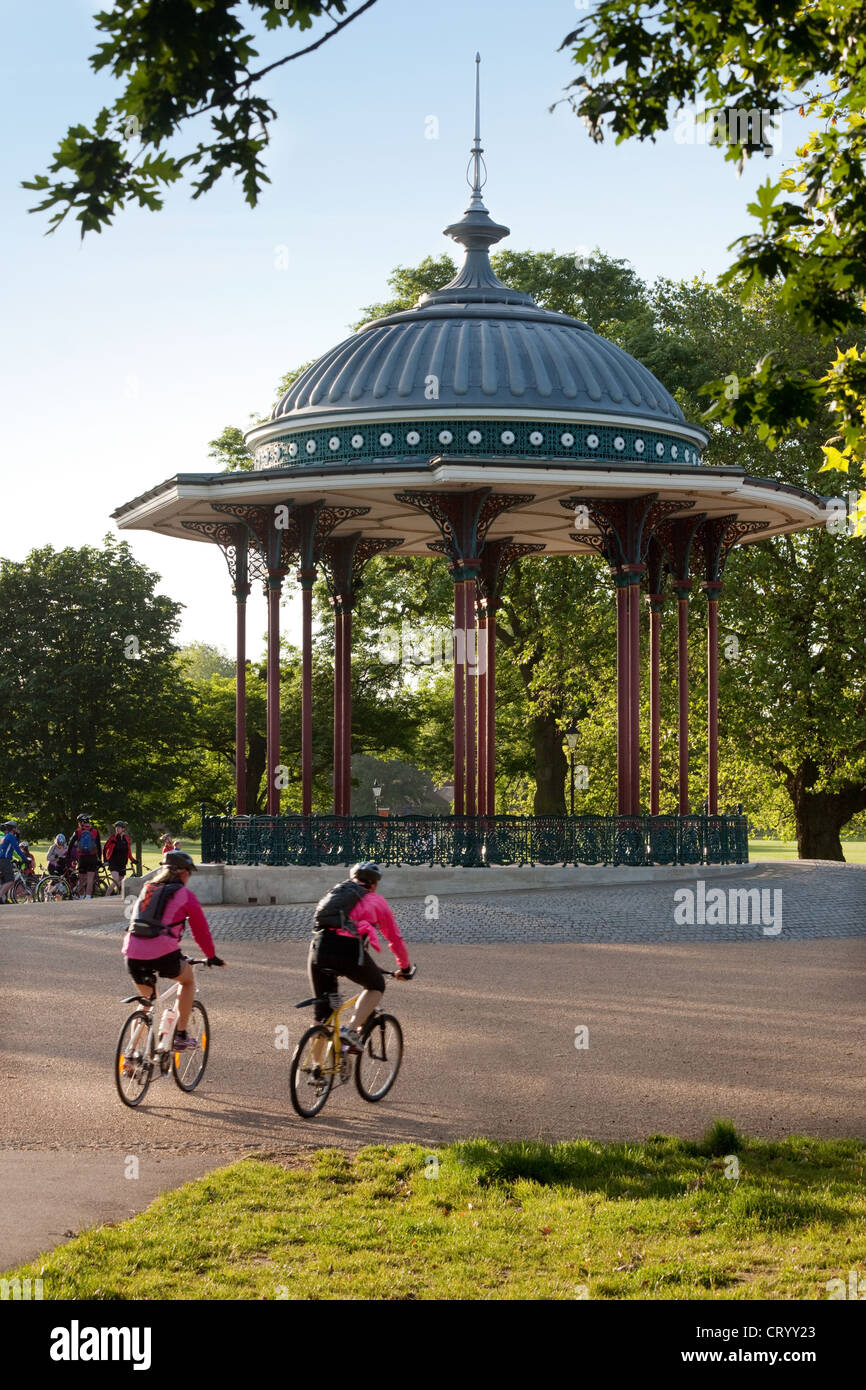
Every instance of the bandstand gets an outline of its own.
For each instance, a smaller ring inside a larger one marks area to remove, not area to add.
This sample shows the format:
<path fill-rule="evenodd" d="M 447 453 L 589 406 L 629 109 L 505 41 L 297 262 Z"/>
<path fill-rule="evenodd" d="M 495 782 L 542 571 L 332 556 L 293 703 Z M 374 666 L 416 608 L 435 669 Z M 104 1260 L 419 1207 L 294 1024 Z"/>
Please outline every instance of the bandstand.
<path fill-rule="evenodd" d="M 120 529 L 143 529 L 219 547 L 227 559 L 237 611 L 236 815 L 205 817 L 202 858 L 242 863 L 333 863 L 374 856 L 389 862 L 440 862 L 470 866 L 515 862 L 635 864 L 741 862 L 748 856 L 744 816 L 718 814 L 718 612 L 726 560 L 735 546 L 820 524 L 828 518 L 824 500 L 798 488 L 703 460 L 709 434 L 686 419 L 670 394 L 643 365 L 580 321 L 546 309 L 498 280 L 488 250 L 508 234 L 481 201 L 485 174 L 479 133 L 476 71 L 476 117 L 468 208 L 444 233 L 466 250 L 462 268 L 446 287 L 423 296 L 413 308 L 367 323 L 309 367 L 245 441 L 256 459 L 253 473 L 180 473 L 115 511 Z M 505 574 L 519 556 L 597 554 L 608 565 L 616 611 L 617 805 L 609 817 L 503 817 L 496 814 L 496 622 Z M 350 814 L 352 612 L 361 572 L 373 555 L 429 555 L 432 550 L 449 566 L 454 592 L 453 817 L 391 818 L 386 825 Z M 302 815 L 280 816 L 279 642 L 281 586 L 294 567 L 302 589 Z M 312 816 L 312 587 L 320 570 L 327 577 L 334 613 L 333 816 Z M 245 629 L 247 597 L 259 583 L 267 596 L 267 816 L 246 817 Z M 689 608 L 698 587 L 706 596 L 708 729 L 705 809 L 696 816 L 689 805 Z M 659 674 L 661 611 L 667 601 L 677 606 L 679 791 L 676 804 L 661 815 Z M 648 613 L 649 692 L 648 767 L 641 765 L 641 620 Z"/>

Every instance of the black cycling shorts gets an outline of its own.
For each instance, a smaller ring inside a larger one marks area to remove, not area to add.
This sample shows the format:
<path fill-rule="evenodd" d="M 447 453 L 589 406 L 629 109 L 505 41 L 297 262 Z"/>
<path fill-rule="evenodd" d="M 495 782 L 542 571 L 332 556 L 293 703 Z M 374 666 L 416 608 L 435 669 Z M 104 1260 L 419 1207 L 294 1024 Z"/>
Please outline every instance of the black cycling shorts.
<path fill-rule="evenodd" d="M 357 939 L 339 936 L 333 930 L 314 934 L 311 944 L 308 962 L 308 975 L 313 993 L 317 996 L 329 996 L 337 992 L 339 985 L 339 977 L 343 976 L 369 990 L 384 992 L 386 984 L 384 974 L 364 949 L 359 964 L 359 944 Z M 326 999 L 315 1005 L 315 1017 L 317 1021 L 325 1021 L 333 1010 Z"/>
<path fill-rule="evenodd" d="M 151 986 L 155 985 L 157 975 L 165 978 L 176 979 L 182 972 L 186 962 L 181 950 L 178 949 L 165 955 L 147 960 L 127 958 L 127 964 L 130 975 L 136 983 Z"/>
<path fill-rule="evenodd" d="M 14 868 L 11 858 L 0 858 L 0 884 L 4 884 L 13 881 L 14 875 Z"/>

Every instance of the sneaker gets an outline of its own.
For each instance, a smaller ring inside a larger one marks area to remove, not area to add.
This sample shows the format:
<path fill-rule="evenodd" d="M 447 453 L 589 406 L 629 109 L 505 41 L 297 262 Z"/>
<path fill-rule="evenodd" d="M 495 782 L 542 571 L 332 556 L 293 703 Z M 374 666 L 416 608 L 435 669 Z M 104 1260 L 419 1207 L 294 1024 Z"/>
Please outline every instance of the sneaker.
<path fill-rule="evenodd" d="M 192 1050 L 196 1049 L 198 1045 L 197 1040 L 179 1032 L 176 1031 L 172 1047 L 172 1051 Z"/>
<path fill-rule="evenodd" d="M 351 1030 L 344 1026 L 340 1030 L 341 1043 L 349 1052 L 358 1053 L 361 1051 L 359 1032 Z"/>

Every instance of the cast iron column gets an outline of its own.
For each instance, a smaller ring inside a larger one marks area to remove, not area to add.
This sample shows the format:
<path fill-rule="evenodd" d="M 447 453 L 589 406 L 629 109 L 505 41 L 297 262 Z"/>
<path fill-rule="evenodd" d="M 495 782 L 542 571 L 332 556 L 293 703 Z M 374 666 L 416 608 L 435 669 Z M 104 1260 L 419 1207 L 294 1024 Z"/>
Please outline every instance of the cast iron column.
<path fill-rule="evenodd" d="M 718 737 L 719 733 L 718 688 L 718 601 L 722 586 L 721 582 L 701 584 L 707 598 L 707 687 L 708 709 L 708 814 L 718 815 Z"/>
<path fill-rule="evenodd" d="M 280 791 L 276 780 L 280 759 L 280 604 L 284 574 L 281 570 L 268 572 L 267 585 L 268 615 L 267 632 L 266 699 L 266 745 L 267 767 L 267 815 L 279 815 Z"/>
<path fill-rule="evenodd" d="M 691 581 L 685 582 L 678 581 L 673 588 L 677 601 L 678 635 L 678 809 L 681 816 L 689 813 L 689 671 L 688 648 L 688 621 L 689 601 L 692 585 Z"/>
<path fill-rule="evenodd" d="M 343 616 L 339 608 L 335 605 L 334 610 L 334 669 L 333 702 L 333 768 L 334 814 L 339 816 L 344 814 L 342 801 L 343 793 L 342 752 L 343 740 L 343 699 L 342 694 L 344 675 L 343 652 Z"/>
<path fill-rule="evenodd" d="M 525 556 L 544 551 L 543 543 L 516 542 L 510 536 L 486 542 L 481 552 L 477 583 L 479 623 L 478 675 L 479 683 L 479 764 L 478 773 L 479 795 L 479 815 L 494 816 L 496 812 L 495 802 L 496 750 L 495 718 L 496 714 L 496 615 L 501 604 L 504 579 L 513 564 Z"/>
<path fill-rule="evenodd" d="M 591 547 L 604 556 L 610 566 L 617 597 L 617 723 L 618 815 L 632 816 L 640 814 L 640 581 L 645 569 L 644 559 L 651 537 L 672 513 L 687 510 L 695 504 L 689 501 L 659 501 L 656 493 L 622 499 L 574 497 L 560 500 L 560 505 L 573 513 L 578 506 L 591 520 L 598 534 L 593 535 L 583 531 L 570 534 L 573 540 Z"/>
<path fill-rule="evenodd" d="M 480 569 L 487 531 L 495 518 L 507 509 L 533 500 L 533 495 L 493 494 L 487 487 L 466 493 L 413 491 L 395 494 L 398 502 L 416 507 L 434 519 L 442 537 L 442 541 L 429 543 L 429 548 L 448 557 L 454 586 L 454 637 L 455 651 L 453 713 L 454 721 L 454 807 L 456 816 L 475 815 L 478 802 L 477 785 L 478 770 L 476 744 L 474 676 L 469 673 L 468 650 L 470 634 L 474 639 L 474 606 L 476 577 Z"/>
<path fill-rule="evenodd" d="M 646 599 L 650 617 L 650 816 L 660 815 L 660 626 L 665 597 L 663 590 L 665 579 L 664 567 L 665 551 L 658 537 L 654 535 L 650 538 L 647 553 L 647 578 L 648 591 Z"/>
<path fill-rule="evenodd" d="M 403 538 L 364 538 L 359 531 L 348 534 L 325 538 L 320 545 L 320 556 L 333 608 L 335 637 L 333 739 L 334 815 L 348 816 L 351 812 L 351 723 L 352 701 L 351 678 L 352 612 L 364 567 L 373 556 L 403 543 Z M 330 522 L 330 510 L 320 517 L 319 530 Z M 351 509 L 354 515 L 362 515 L 368 508 Z"/>
<path fill-rule="evenodd" d="M 182 524 L 184 528 L 202 535 L 218 545 L 225 559 L 231 576 L 236 604 L 236 699 L 235 722 L 235 778 L 236 790 L 235 803 L 238 816 L 246 814 L 247 793 L 246 776 L 246 604 L 251 588 L 251 577 L 262 579 L 265 575 L 262 554 L 252 546 L 250 528 L 243 522 L 184 520 Z"/>
<path fill-rule="evenodd" d="M 617 642 L 616 665 L 617 693 L 617 803 L 619 816 L 628 815 L 631 805 L 631 750 L 629 722 L 630 666 L 629 615 L 629 586 L 627 576 L 620 571 L 614 571 L 613 576 L 616 593 L 616 616 Z"/>
<path fill-rule="evenodd" d="M 487 663 L 488 617 L 479 604 L 473 603 L 473 608 L 477 608 L 477 630 L 478 634 L 477 657 L 478 703 L 478 813 L 481 817 L 487 814 L 488 776 L 488 667 Z"/>

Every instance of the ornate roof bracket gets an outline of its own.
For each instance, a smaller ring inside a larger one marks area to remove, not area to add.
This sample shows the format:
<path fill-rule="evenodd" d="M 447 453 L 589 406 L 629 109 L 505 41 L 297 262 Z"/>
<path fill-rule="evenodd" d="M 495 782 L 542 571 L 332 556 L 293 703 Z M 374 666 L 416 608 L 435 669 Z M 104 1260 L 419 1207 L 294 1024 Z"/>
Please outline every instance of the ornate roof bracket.
<path fill-rule="evenodd" d="M 486 487 L 472 492 L 460 493 L 449 491 L 414 491 L 395 494 L 395 499 L 402 504 L 413 506 L 429 515 L 440 530 L 442 542 L 429 543 L 427 547 L 448 556 L 455 582 L 472 578 L 477 574 L 487 533 L 492 522 L 507 509 L 535 500 L 532 494 L 496 494 Z"/>
<path fill-rule="evenodd" d="M 252 543 L 248 526 L 242 522 L 231 522 L 186 520 L 181 523 L 185 529 L 200 534 L 219 547 L 227 565 L 232 582 L 233 593 L 239 602 L 245 601 L 249 594 L 252 581 L 266 580 L 266 569 L 260 553 Z"/>
<path fill-rule="evenodd" d="M 359 588 L 363 587 L 361 575 L 369 560 L 375 555 L 403 544 L 403 538 L 373 537 L 363 537 L 359 531 L 326 539 L 322 544 L 320 560 L 335 613 L 344 613 L 353 610 Z"/>
<path fill-rule="evenodd" d="M 524 556 L 545 551 L 544 543 L 516 542 L 511 536 L 488 542 L 484 545 L 481 556 L 481 566 L 477 576 L 478 606 L 482 616 L 494 615 L 501 606 L 503 588 L 505 576 L 514 563 Z"/>
<path fill-rule="evenodd" d="M 582 497 L 559 499 L 562 507 L 577 514 L 580 507 L 596 529 L 596 536 L 575 532 L 571 534 L 572 539 L 589 545 L 605 558 L 613 571 L 626 583 L 639 583 L 644 571 L 644 561 L 651 536 L 671 513 L 686 510 L 694 506 L 694 500 L 672 501 L 659 500 L 657 493 L 650 493 L 638 497 L 593 499 Z"/>
<path fill-rule="evenodd" d="M 735 514 L 705 520 L 696 535 L 696 545 L 700 558 L 693 556 L 693 571 L 696 577 L 701 577 L 705 588 L 716 590 L 721 588 L 722 578 L 729 554 L 744 536 L 756 533 L 766 529 L 766 523 L 754 521 L 740 521 Z"/>

